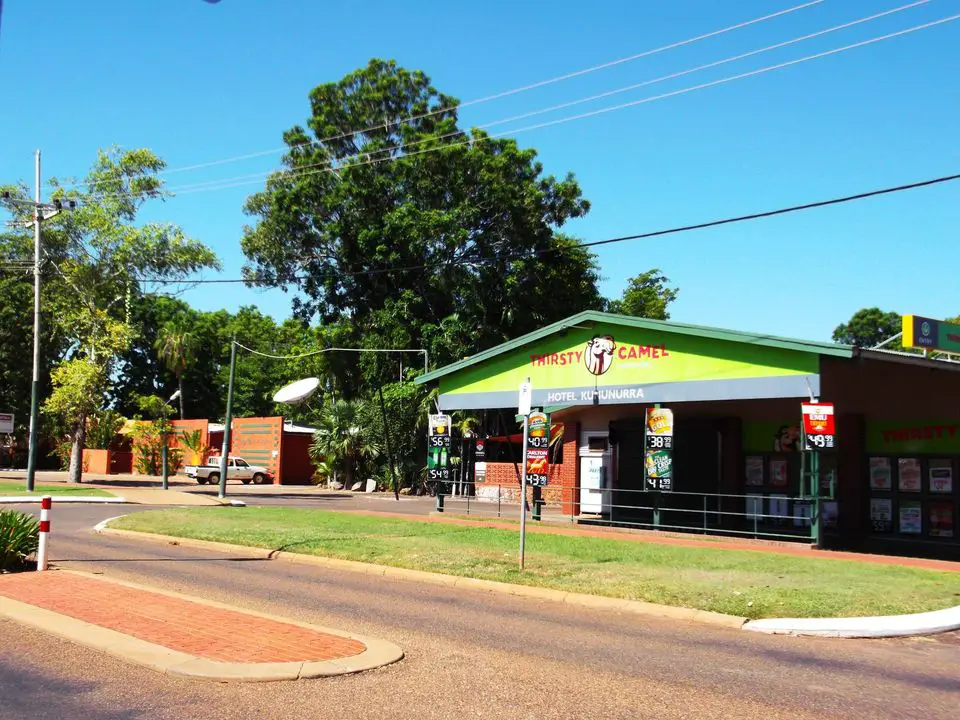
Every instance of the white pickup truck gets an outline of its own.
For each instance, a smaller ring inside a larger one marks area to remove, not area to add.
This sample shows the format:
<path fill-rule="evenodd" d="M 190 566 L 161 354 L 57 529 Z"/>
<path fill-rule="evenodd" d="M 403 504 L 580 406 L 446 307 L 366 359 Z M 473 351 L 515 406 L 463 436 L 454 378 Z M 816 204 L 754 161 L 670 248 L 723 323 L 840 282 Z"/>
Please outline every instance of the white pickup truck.
<path fill-rule="evenodd" d="M 271 478 L 270 473 L 266 468 L 249 464 L 243 458 L 230 456 L 227 463 L 227 480 L 239 480 L 246 485 L 252 482 L 256 484 L 262 484 Z M 221 471 L 220 467 L 221 457 L 211 456 L 205 465 L 195 466 L 185 466 L 184 471 L 187 476 L 195 480 L 200 484 L 216 484 L 220 483 Z"/>

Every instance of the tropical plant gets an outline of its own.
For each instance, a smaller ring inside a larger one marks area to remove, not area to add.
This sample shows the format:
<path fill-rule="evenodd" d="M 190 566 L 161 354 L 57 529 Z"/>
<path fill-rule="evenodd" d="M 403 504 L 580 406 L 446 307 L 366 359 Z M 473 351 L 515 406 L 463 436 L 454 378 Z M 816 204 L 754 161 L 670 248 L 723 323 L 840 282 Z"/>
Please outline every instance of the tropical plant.
<path fill-rule="evenodd" d="M 121 414 L 114 410 L 104 410 L 93 415 L 88 422 L 86 441 L 86 447 L 93 449 L 108 449 L 124 425 L 126 420 Z"/>
<path fill-rule="evenodd" d="M 333 472 L 334 482 L 342 474 L 346 488 L 351 488 L 358 474 L 370 468 L 371 461 L 380 455 L 380 444 L 365 421 L 369 411 L 363 402 L 339 400 L 324 406 L 319 418 L 318 427 L 314 434 L 310 450 L 312 458 L 325 461 Z"/>
<path fill-rule="evenodd" d="M 181 436 L 181 444 L 192 453 L 192 464 L 196 465 L 200 463 L 203 455 L 207 452 L 208 448 L 203 442 L 202 432 L 199 428 L 192 431 L 184 431 Z"/>
<path fill-rule="evenodd" d="M 177 381 L 179 393 L 179 404 L 180 418 L 185 419 L 185 405 L 183 376 L 188 367 L 193 362 L 196 343 L 196 337 L 181 324 L 176 322 L 171 322 L 162 327 L 155 343 L 158 358 L 174 375 Z"/>
<path fill-rule="evenodd" d="M 10 571 L 22 568 L 27 562 L 30 556 L 37 551 L 39 539 L 39 522 L 34 516 L 13 510 L 0 510 L 0 571 Z"/>

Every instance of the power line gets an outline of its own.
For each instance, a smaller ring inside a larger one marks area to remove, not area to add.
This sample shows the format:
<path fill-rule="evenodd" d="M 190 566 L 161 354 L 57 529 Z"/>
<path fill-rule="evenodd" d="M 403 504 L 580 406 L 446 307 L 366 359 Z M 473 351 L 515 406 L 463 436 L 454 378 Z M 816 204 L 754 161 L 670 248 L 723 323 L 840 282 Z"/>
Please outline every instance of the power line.
<path fill-rule="evenodd" d="M 571 246 L 524 252 L 474 260 L 459 260 L 436 263 L 394 267 L 377 268 L 340 274 L 342 278 L 347 278 L 463 265 L 474 266 L 492 263 L 535 258 L 544 255 L 575 251 L 630 241 L 665 236 L 799 212 L 819 208 L 843 204 L 870 198 L 923 188 L 960 180 L 960 173 L 899 185 L 830 199 L 817 201 L 776 209 L 647 232 L 582 243 Z M 245 278 L 180 280 L 139 278 L 142 282 L 207 284 L 228 283 L 245 283 L 250 281 Z"/>
<path fill-rule="evenodd" d="M 510 130 L 481 137 L 474 137 L 421 150 L 378 158 L 372 158 L 336 167 L 323 167 L 309 170 L 319 164 L 308 165 L 287 171 L 272 171 L 199 184 L 205 187 L 183 186 L 187 189 L 172 188 L 170 192 L 176 192 L 180 195 L 219 190 L 258 183 L 264 178 L 296 178 L 320 173 L 339 172 L 344 169 L 360 167 L 454 148 L 567 123 L 662 100 L 752 77 L 870 45 L 940 25 L 960 19 L 958 14 L 862 41 L 814 54 L 707 82 L 625 103 Z M 466 136 L 465 131 L 456 131 L 415 141 L 412 145 Z M 372 155 L 378 152 L 393 152 L 395 147 L 351 156 L 343 160 Z"/>
<path fill-rule="evenodd" d="M 386 130 L 394 126 L 466 107 L 482 104 L 561 82 L 685 46 L 764 22 L 821 4 L 825 0 L 812 0 L 789 8 L 703 34 L 587 68 L 479 98 L 439 108 L 381 124 L 295 144 L 161 171 L 158 175 L 166 175 L 217 166 L 270 155 L 303 147 L 320 144 L 380 130 Z M 91 186 L 109 182 L 105 180 L 72 184 L 67 189 Z"/>
<path fill-rule="evenodd" d="M 682 77 L 792 45 L 875 20 L 929 3 L 931 0 L 917 0 L 898 7 L 758 49 L 648 80 L 518 115 L 477 125 L 476 129 L 485 129 L 541 115 Z M 350 160 L 386 152 L 392 152 L 397 148 L 383 148 L 340 158 L 338 166 L 331 169 L 327 161 L 307 164 L 288 170 L 273 170 L 188 184 L 170 188 L 168 192 L 191 193 L 203 188 L 220 189 L 213 187 L 226 183 L 238 183 L 247 180 L 259 180 L 275 173 L 297 176 L 312 168 L 322 168 L 322 172 L 334 172 L 345 167 L 351 167 L 367 163 L 349 163 Z M 464 132 L 460 130 L 437 136 L 431 136 L 404 144 L 404 150 L 440 140 L 463 136 Z M 541 127 L 533 127 L 495 134 L 491 137 L 498 137 Z M 673 95 L 667 95 L 644 99 L 645 103 Z M 394 159 L 394 155 L 377 159 L 381 161 Z M 405 151 L 399 158 L 413 154 Z M 457 145 L 447 145 L 443 147 L 454 147 Z"/>

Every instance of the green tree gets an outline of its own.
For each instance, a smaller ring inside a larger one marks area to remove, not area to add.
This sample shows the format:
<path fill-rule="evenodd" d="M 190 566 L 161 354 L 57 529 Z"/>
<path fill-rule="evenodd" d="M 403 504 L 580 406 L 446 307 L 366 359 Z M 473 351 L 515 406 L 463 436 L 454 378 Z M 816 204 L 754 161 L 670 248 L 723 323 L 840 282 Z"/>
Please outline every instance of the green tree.
<path fill-rule="evenodd" d="M 858 310 L 849 321 L 840 325 L 834 330 L 832 338 L 835 342 L 865 348 L 872 348 L 900 333 L 902 329 L 901 315 L 894 312 L 885 312 L 875 307 Z M 902 350 L 902 344 L 897 339 L 883 347 L 888 350 Z"/>
<path fill-rule="evenodd" d="M 669 287 L 669 279 L 661 273 L 660 269 L 652 269 L 629 279 L 627 286 L 622 295 L 621 299 L 609 301 L 607 311 L 614 313 L 658 320 L 668 320 L 670 316 L 668 311 L 669 305 L 675 301 L 679 292 L 676 288 Z"/>
<path fill-rule="evenodd" d="M 311 115 L 306 126 L 295 126 L 285 133 L 287 170 L 270 176 L 265 189 L 249 198 L 244 209 L 257 223 L 245 231 L 241 246 L 249 262 L 244 270 L 251 284 L 296 288 L 293 308 L 300 318 L 320 317 L 324 326 L 336 325 L 349 330 L 353 344 L 382 348 L 427 347 L 436 365 L 446 363 L 582 310 L 602 308 L 595 257 L 559 231 L 568 220 L 584 216 L 590 207 L 571 174 L 561 179 L 545 175 L 533 149 L 520 149 L 514 140 L 495 139 L 478 130 L 464 131 L 458 125 L 455 99 L 437 92 L 423 72 L 404 70 L 391 61 L 371 60 L 368 65 L 333 83 L 318 86 L 310 93 Z M 373 376 L 382 365 L 364 355 L 358 363 L 367 383 L 386 378 Z M 362 133 L 344 134 L 345 128 L 374 128 Z"/>
<path fill-rule="evenodd" d="M 339 400 L 324 406 L 320 414 L 318 424 L 311 446 L 311 455 L 317 460 L 325 461 L 335 474 L 335 480 L 342 475 L 345 487 L 349 489 L 355 481 L 357 475 L 370 467 L 370 463 L 380 455 L 380 445 L 376 438 L 374 428 L 368 422 L 372 412 L 363 402 Z"/>
<path fill-rule="evenodd" d="M 184 374 L 193 360 L 196 347 L 196 340 L 194 336 L 182 322 L 169 322 L 161 328 L 155 344 L 158 357 L 176 377 L 179 394 L 179 410 L 181 419 L 185 419 L 184 381 Z"/>
<path fill-rule="evenodd" d="M 61 278 L 55 287 L 61 290 L 50 298 L 49 320 L 55 333 L 62 336 L 65 349 L 60 358 L 63 369 L 58 367 L 51 373 L 53 388 L 45 406 L 47 413 L 60 417 L 72 430 L 71 480 L 79 483 L 82 453 L 89 414 L 103 407 L 107 400 L 106 392 L 120 355 L 128 345 L 133 335 L 129 309 L 134 297 L 142 293 L 142 285 L 155 279 L 175 281 L 203 268 L 220 266 L 213 252 L 199 241 L 188 238 L 179 227 L 170 224 L 138 221 L 138 214 L 148 200 L 164 196 L 163 183 L 157 175 L 166 165 L 147 149 L 123 151 L 114 149 L 99 152 L 92 168 L 82 182 L 71 179 L 68 185 L 52 179 L 52 198 L 76 200 L 77 210 L 62 213 L 44 225 L 44 258 L 48 271 Z M 23 207 L 9 202 L 7 208 L 20 220 L 30 220 Z M 27 189 L 22 187 L 2 188 L 21 200 L 28 196 Z"/>

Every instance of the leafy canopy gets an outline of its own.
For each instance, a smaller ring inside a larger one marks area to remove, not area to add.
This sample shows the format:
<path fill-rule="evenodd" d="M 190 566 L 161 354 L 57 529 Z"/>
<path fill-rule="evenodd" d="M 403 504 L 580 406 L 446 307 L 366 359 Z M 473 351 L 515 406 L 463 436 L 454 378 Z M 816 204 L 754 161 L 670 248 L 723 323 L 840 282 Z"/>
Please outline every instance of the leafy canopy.
<path fill-rule="evenodd" d="M 443 364 L 580 311 L 602 307 L 595 256 L 559 231 L 569 220 L 584 216 L 590 208 L 572 174 L 560 179 L 544 173 L 533 149 L 520 149 L 514 140 L 492 138 L 479 130 L 465 131 L 458 126 L 456 100 L 435 90 L 426 74 L 376 59 L 337 82 L 320 85 L 310 93 L 311 118 L 285 132 L 287 170 L 271 175 L 264 190 L 248 198 L 245 209 L 257 222 L 245 230 L 242 247 L 248 261 L 244 272 L 252 284 L 295 288 L 293 308 L 301 318 L 319 317 L 324 324 L 346 323 L 354 341 L 369 347 L 425 347 L 437 364 Z M 370 377 L 384 372 L 375 358 L 361 357 L 360 366 Z M 373 128 L 363 133 L 347 133 L 358 128 Z"/>

